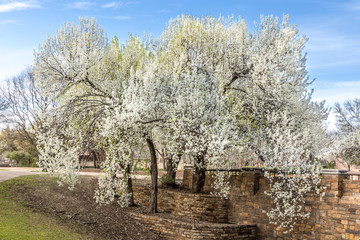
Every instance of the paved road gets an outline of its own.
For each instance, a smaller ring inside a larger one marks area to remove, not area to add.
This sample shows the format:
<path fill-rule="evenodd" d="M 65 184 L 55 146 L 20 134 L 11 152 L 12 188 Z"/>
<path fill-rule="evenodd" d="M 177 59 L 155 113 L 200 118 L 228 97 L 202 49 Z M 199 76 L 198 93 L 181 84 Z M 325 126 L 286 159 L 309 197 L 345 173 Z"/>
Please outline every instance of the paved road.
<path fill-rule="evenodd" d="M 19 168 L 15 167 L 1 167 L 0 170 L 0 182 L 16 177 L 21 176 L 27 175 L 42 174 L 42 172 L 40 172 L 38 168 L 31 168 L 23 167 Z M 80 175 L 95 176 L 103 175 L 105 173 L 87 172 L 81 172 Z M 150 178 L 150 176 L 138 175 L 133 175 L 133 178 L 140 179 L 145 179 L 149 180 Z"/>
<path fill-rule="evenodd" d="M 0 168 L 0 182 L 16 177 L 21 176 L 28 175 L 41 174 L 41 172 L 33 172 L 35 171 L 39 171 L 38 168 L 19 168 L 13 167 L 9 168 L 3 167 L 5 168 Z"/>

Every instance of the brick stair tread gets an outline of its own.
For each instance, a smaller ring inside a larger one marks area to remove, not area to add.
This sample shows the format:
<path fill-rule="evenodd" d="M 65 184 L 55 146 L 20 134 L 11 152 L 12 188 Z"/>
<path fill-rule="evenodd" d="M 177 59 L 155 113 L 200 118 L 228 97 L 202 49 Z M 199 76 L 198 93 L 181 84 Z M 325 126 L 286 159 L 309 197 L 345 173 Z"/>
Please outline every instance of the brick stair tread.
<path fill-rule="evenodd" d="M 198 226 L 208 226 L 213 228 L 216 227 L 224 227 L 235 228 L 240 226 L 244 227 L 245 226 L 256 226 L 256 224 L 242 224 L 240 225 L 232 223 L 215 223 L 203 221 L 189 219 L 176 215 L 169 213 L 160 212 L 155 214 L 151 214 L 136 212 L 130 212 L 130 215 L 134 216 L 138 215 L 150 219 L 151 217 L 160 218 L 164 220 L 171 221 L 172 223 L 183 224 L 194 224 Z"/>

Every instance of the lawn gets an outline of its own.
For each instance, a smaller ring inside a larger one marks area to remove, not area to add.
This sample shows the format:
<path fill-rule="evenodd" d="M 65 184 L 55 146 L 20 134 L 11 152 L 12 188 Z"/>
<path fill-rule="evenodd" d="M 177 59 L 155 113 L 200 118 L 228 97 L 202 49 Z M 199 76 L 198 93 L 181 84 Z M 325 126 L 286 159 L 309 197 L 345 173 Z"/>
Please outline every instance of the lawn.
<path fill-rule="evenodd" d="M 151 232 L 138 222 L 128 215 L 128 211 L 139 211 L 144 209 L 140 207 L 128 208 L 122 208 L 116 203 L 108 205 L 100 205 L 95 202 L 94 197 L 94 191 L 97 185 L 97 179 L 93 177 L 82 177 L 80 182 L 72 192 L 65 186 L 59 186 L 56 179 L 46 174 L 36 175 L 18 177 L 0 183 L 0 240 L 15 240 L 70 239 L 94 239 L 98 240 L 113 239 L 132 240 L 136 239 L 149 240 L 160 239 L 159 236 Z"/>
<path fill-rule="evenodd" d="M 67 239 L 71 240 L 78 239 L 90 239 L 85 234 L 78 231 L 76 226 L 68 223 L 66 224 L 59 219 L 53 216 L 35 212 L 31 209 L 26 207 L 26 202 L 16 198 L 14 192 L 20 188 L 28 188 L 38 183 L 35 176 L 27 176 L 13 179 L 0 183 L 0 240 L 30 240 Z"/>

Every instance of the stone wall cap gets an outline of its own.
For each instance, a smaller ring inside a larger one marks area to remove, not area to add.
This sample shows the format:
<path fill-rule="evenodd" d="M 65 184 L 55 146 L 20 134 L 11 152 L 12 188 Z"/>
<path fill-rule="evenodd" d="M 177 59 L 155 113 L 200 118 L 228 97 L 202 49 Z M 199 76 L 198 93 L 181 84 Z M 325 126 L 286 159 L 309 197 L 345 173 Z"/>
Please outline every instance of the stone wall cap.
<path fill-rule="evenodd" d="M 349 171 L 345 169 L 323 169 L 321 172 L 322 174 L 327 175 L 336 175 L 345 174 Z"/>

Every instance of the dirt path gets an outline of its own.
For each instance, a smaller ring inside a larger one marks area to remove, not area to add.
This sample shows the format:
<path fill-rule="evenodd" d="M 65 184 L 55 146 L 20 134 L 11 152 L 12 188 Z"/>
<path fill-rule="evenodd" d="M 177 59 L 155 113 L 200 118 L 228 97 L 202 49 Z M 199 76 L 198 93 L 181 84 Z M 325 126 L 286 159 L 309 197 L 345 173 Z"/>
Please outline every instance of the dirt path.
<path fill-rule="evenodd" d="M 39 170 L 37 169 L 39 168 L 24 168 L 8 167 L 10 168 L 3 167 L 5 168 L 0 168 L 0 182 L 16 177 L 27 175 L 41 174 L 41 172 L 34 172 Z"/>

